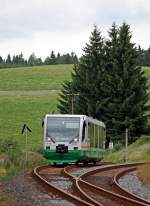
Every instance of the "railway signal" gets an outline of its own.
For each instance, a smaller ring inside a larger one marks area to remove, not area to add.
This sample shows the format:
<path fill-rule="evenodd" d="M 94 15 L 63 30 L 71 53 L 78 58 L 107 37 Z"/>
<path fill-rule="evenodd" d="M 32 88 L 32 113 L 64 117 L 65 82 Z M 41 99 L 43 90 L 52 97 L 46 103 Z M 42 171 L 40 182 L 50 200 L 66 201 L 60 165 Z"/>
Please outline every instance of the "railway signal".
<path fill-rule="evenodd" d="M 26 149 L 25 162 L 27 166 L 28 154 L 27 148 L 28 140 L 28 132 L 30 132 L 31 134 L 32 131 L 25 123 L 22 128 L 21 134 L 24 134 L 25 132 L 25 151 Z"/>
<path fill-rule="evenodd" d="M 126 128 L 125 133 L 125 162 L 129 161 L 128 160 L 128 128 Z"/>
<path fill-rule="evenodd" d="M 21 134 L 22 134 L 27 131 L 32 132 L 30 128 L 25 124 L 24 123 L 22 130 Z"/>

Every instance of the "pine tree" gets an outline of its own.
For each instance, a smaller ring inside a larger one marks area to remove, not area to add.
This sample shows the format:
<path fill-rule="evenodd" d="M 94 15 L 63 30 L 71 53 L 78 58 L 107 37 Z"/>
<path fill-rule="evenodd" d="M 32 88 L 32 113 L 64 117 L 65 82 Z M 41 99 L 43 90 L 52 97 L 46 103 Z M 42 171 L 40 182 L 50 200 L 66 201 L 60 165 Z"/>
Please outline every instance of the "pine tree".
<path fill-rule="evenodd" d="M 147 101 L 147 94 L 146 92 L 147 88 L 146 83 L 146 79 L 142 70 L 138 65 L 139 52 L 135 46 L 131 41 L 132 36 L 130 31 L 130 27 L 125 22 L 118 30 L 114 24 L 109 34 L 110 39 L 107 43 L 107 70 L 109 74 L 109 77 L 107 95 L 110 96 L 110 101 L 108 102 L 105 120 L 108 129 L 108 133 L 114 137 L 119 135 L 123 138 L 125 137 L 121 135 L 125 131 L 125 127 L 130 129 L 131 138 L 130 141 L 133 141 L 133 136 L 140 135 L 145 126 L 146 120 L 147 119 L 144 114 L 147 109 L 145 105 Z"/>
<path fill-rule="evenodd" d="M 54 51 L 52 49 L 50 56 L 50 64 L 54 65 L 55 63 L 56 65 L 56 57 Z"/>
<path fill-rule="evenodd" d="M 11 64 L 11 57 L 9 53 L 6 60 L 6 63 Z"/>
<path fill-rule="evenodd" d="M 65 113 L 69 114 L 72 113 L 72 101 L 71 97 L 72 99 L 74 92 L 72 85 L 72 82 L 66 81 L 63 84 L 63 88 L 59 96 L 59 101 L 58 108 L 62 114 L 67 114 Z"/>
<path fill-rule="evenodd" d="M 103 88 L 105 73 L 105 57 L 104 44 L 103 39 L 100 32 L 97 28 L 97 26 L 94 26 L 94 29 L 89 39 L 89 43 L 85 45 L 87 46 L 83 49 L 84 53 L 80 61 L 77 65 L 74 70 L 73 79 L 76 91 L 77 91 L 81 94 L 79 100 L 78 99 L 79 105 L 79 111 L 84 113 L 95 118 L 102 120 L 103 118 L 103 113 L 98 112 L 102 109 L 103 101 L 103 94 L 104 96 Z"/>
<path fill-rule="evenodd" d="M 98 105 L 100 110 L 101 104 L 99 100 L 100 100 L 102 95 L 101 90 L 102 79 L 104 75 L 105 71 L 104 66 L 104 47 L 103 38 L 102 38 L 100 33 L 96 26 L 94 26 L 94 30 L 91 34 L 90 40 L 88 45 L 87 43 L 84 49 L 83 48 L 84 54 L 80 60 L 79 63 L 74 66 L 74 70 L 72 74 L 72 83 L 70 83 L 71 90 L 74 95 L 80 95 L 76 99 L 74 111 L 75 113 L 79 113 L 86 114 L 90 116 L 96 117 L 99 119 L 103 118 L 101 116 L 97 116 L 97 107 Z M 68 100 L 65 96 L 65 92 L 69 93 L 70 92 L 70 88 L 64 88 L 69 90 L 67 91 L 62 91 L 62 92 L 64 96 L 61 96 L 62 100 L 61 104 L 65 107 L 65 105 L 68 105 Z"/>
<path fill-rule="evenodd" d="M 0 64 L 4 63 L 3 62 L 3 59 L 0 55 Z"/>
<path fill-rule="evenodd" d="M 61 56 L 59 52 L 57 53 L 56 62 L 58 64 L 60 64 L 60 60 Z"/>
<path fill-rule="evenodd" d="M 49 65 L 50 63 L 50 57 L 46 57 L 44 61 L 45 66 L 46 65 Z"/>
<path fill-rule="evenodd" d="M 106 122 L 107 132 L 108 137 L 113 139 L 117 138 L 123 142 L 125 129 L 129 127 L 130 133 L 130 137 L 129 141 L 133 141 L 135 136 L 140 135 L 145 128 L 147 120 L 145 113 L 148 108 L 146 105 L 148 98 L 147 89 L 147 81 L 141 68 L 138 61 L 139 57 L 139 51 L 133 43 L 129 25 L 124 23 L 118 28 L 114 23 L 109 33 L 109 39 L 105 43 L 101 35 L 96 26 L 95 26 L 90 38 L 89 44 L 87 44 L 83 51 L 84 53 L 80 59 L 79 63 L 75 65 L 72 75 L 72 82 L 65 83 L 60 97 L 59 106 L 60 111 L 64 113 L 69 112 L 71 107 L 70 99 L 67 97 L 74 95 L 74 96 L 79 95 L 74 104 L 74 112 L 78 114 L 85 114 Z"/>
<path fill-rule="evenodd" d="M 144 65 L 142 66 L 150 66 L 150 46 L 147 51 L 146 49 L 144 52 Z"/>
<path fill-rule="evenodd" d="M 32 66 L 36 65 L 36 59 L 37 59 L 34 53 L 32 53 L 29 57 L 28 61 L 28 65 Z"/>

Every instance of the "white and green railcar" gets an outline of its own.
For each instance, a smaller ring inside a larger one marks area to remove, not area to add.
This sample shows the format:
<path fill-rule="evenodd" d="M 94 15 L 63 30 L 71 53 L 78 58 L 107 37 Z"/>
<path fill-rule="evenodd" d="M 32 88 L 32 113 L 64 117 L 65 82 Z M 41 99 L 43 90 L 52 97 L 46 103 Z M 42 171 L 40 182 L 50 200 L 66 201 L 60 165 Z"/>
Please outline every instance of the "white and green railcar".
<path fill-rule="evenodd" d="M 98 160 L 102 159 L 105 151 L 106 128 L 104 123 L 90 117 L 83 115 L 71 115 L 69 114 L 63 115 L 59 114 L 55 115 L 46 114 L 44 121 L 44 157 L 47 158 L 50 164 L 57 164 L 70 163 L 98 161 Z"/>

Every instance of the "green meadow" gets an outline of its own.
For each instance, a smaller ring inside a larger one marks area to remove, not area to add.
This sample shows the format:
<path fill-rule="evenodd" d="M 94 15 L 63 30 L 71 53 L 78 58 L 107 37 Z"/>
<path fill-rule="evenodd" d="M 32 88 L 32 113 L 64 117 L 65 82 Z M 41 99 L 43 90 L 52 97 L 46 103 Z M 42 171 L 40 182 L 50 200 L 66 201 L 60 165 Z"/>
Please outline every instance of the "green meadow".
<path fill-rule="evenodd" d="M 45 114 L 55 112 L 53 113 L 57 113 L 57 102 L 58 94 L 39 94 L 41 95 L 33 94 L 24 95 L 22 94 L 11 94 L 7 95 L 3 94 L 0 97 L 0 168 L 5 168 L 7 172 L 6 174 L 0 174 L 0 179 L 5 179 L 10 176 L 14 175 L 19 171 L 25 168 L 32 168 L 39 165 L 48 163 L 42 156 L 43 136 L 42 120 Z M 28 133 L 27 142 L 27 149 L 26 146 L 26 140 L 25 133 L 21 134 L 24 123 L 33 131 Z M 28 159 L 26 163 L 25 158 L 26 151 L 28 154 Z"/>
<path fill-rule="evenodd" d="M 34 151 L 40 148 L 42 144 L 43 138 L 42 118 L 45 114 L 53 112 L 57 113 L 57 94 L 53 94 L 27 95 L 14 94 L 6 95 L 2 94 L 4 95 L 0 95 L 0 138 L 7 139 L 15 139 L 23 149 L 24 147 L 25 137 L 21 133 L 23 125 L 26 124 L 31 128 L 32 132 L 33 133 L 29 133 L 28 142 L 28 149 Z"/>
<path fill-rule="evenodd" d="M 70 80 L 71 76 L 71 72 L 73 67 L 73 65 L 50 65 L 46 66 L 36 66 L 32 67 L 16 68 L 4 69 L 0 69 L 0 90 L 43 90 L 56 89 L 60 89 L 64 80 Z"/>

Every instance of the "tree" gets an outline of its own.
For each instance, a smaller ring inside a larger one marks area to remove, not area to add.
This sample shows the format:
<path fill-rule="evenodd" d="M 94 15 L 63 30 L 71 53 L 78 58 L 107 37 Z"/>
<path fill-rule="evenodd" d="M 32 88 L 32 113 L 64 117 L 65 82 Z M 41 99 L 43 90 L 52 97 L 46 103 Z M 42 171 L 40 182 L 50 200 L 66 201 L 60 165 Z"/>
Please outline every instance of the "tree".
<path fill-rule="evenodd" d="M 0 55 L 0 64 L 4 63 L 3 62 L 3 59 Z"/>
<path fill-rule="evenodd" d="M 109 39 L 104 41 L 96 26 L 95 26 L 90 38 L 89 42 L 83 50 L 83 55 L 80 59 L 78 64 L 75 65 L 72 75 L 72 81 L 64 85 L 59 101 L 59 108 L 62 113 L 69 112 L 70 104 L 68 96 L 79 95 L 74 105 L 74 112 L 78 114 L 85 114 L 103 121 L 106 123 L 108 137 L 115 140 L 117 138 L 122 141 L 124 140 L 124 133 L 126 128 L 129 128 L 131 139 L 128 141 L 134 141 L 134 137 L 139 135 L 144 131 L 148 117 L 145 114 L 148 108 L 146 105 L 148 98 L 147 89 L 147 81 L 141 68 L 138 61 L 140 52 L 132 42 L 132 37 L 129 25 L 124 23 L 118 28 L 114 23 L 109 32 Z"/>
<path fill-rule="evenodd" d="M 18 60 L 18 64 L 23 65 L 24 64 L 24 60 L 22 52 L 21 53 L 20 55 L 19 53 Z"/>
<path fill-rule="evenodd" d="M 50 64 L 54 65 L 55 63 L 56 65 L 56 57 L 54 51 L 52 49 L 50 56 Z"/>
<path fill-rule="evenodd" d="M 6 60 L 7 65 L 8 64 L 11 64 L 11 57 L 9 53 Z"/>
<path fill-rule="evenodd" d="M 146 49 L 144 52 L 144 58 L 143 56 L 144 60 L 143 59 L 144 62 L 144 66 L 150 66 L 150 46 L 147 51 Z"/>
<path fill-rule="evenodd" d="M 67 112 L 67 114 L 72 113 L 71 102 L 71 95 L 74 94 L 74 90 L 72 86 L 72 82 L 66 81 L 63 84 L 63 88 L 59 96 L 59 103 L 57 107 L 58 107 L 58 108 L 62 114 L 66 114 Z"/>
<path fill-rule="evenodd" d="M 36 59 L 36 65 L 42 65 L 43 63 L 41 57 L 40 57 Z"/>
<path fill-rule="evenodd" d="M 57 53 L 56 62 L 58 64 L 60 64 L 60 60 L 61 56 L 59 52 Z"/>
<path fill-rule="evenodd" d="M 36 65 L 36 57 L 34 53 L 32 53 L 29 57 L 28 61 L 28 65 L 32 66 L 35 65 Z"/>
<path fill-rule="evenodd" d="M 77 64 L 78 63 L 78 59 L 77 55 L 73 52 L 71 52 L 71 59 L 73 64 Z"/>
<path fill-rule="evenodd" d="M 64 111 L 66 111 L 66 107 L 69 103 L 68 97 L 67 99 L 65 95 L 67 93 L 71 95 L 70 92 L 71 89 L 72 94 L 77 94 L 79 95 L 77 99 L 76 100 L 74 111 L 75 113 L 79 113 L 86 114 L 90 116 L 96 117 L 101 120 L 101 116 L 97 116 L 97 107 L 98 105 L 100 109 L 100 104 L 101 104 L 99 100 L 100 99 L 99 94 L 102 96 L 100 84 L 101 84 L 105 69 L 104 68 L 104 43 L 100 33 L 96 26 L 94 26 L 94 30 L 91 34 L 90 41 L 83 50 L 84 54 L 80 60 L 79 63 L 74 66 L 74 70 L 72 74 L 72 82 L 63 88 L 62 93 L 60 104 Z"/>
<path fill-rule="evenodd" d="M 49 65 L 50 63 L 50 57 L 46 57 L 44 61 L 44 64 Z"/>
<path fill-rule="evenodd" d="M 142 70 L 138 65 L 139 51 L 131 41 L 132 37 L 129 25 L 124 23 L 117 29 L 114 23 L 109 33 L 110 40 L 107 43 L 107 47 L 106 51 L 107 55 L 107 71 L 109 75 L 107 83 L 108 87 L 107 94 L 110 98 L 110 99 L 107 105 L 107 109 L 105 112 L 105 122 L 107 126 L 109 134 L 113 137 L 120 135 L 125 131 L 125 127 L 130 129 L 131 138 L 130 141 L 133 141 L 133 137 L 141 134 L 145 126 L 147 118 L 144 114 L 147 109 L 146 105 L 148 97 L 146 83 L 146 79 Z M 124 136 L 120 136 L 120 138 L 124 138 Z"/>
<path fill-rule="evenodd" d="M 139 66 L 144 66 L 144 50 L 142 49 L 141 48 L 139 44 L 138 49 L 139 54 L 138 63 Z"/>

